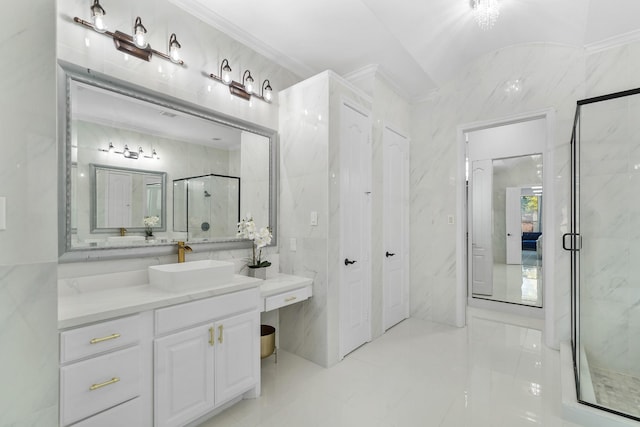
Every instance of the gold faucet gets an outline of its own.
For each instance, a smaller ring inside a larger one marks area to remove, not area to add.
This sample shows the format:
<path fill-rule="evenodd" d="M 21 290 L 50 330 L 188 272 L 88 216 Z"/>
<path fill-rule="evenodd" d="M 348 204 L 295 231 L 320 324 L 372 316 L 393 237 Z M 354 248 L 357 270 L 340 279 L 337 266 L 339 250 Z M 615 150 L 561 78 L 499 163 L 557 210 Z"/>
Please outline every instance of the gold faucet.
<path fill-rule="evenodd" d="M 123 227 L 121 227 L 120 230 L 120 236 L 125 236 L 127 232 L 127 229 Z"/>
<path fill-rule="evenodd" d="M 185 245 L 185 241 L 179 241 L 177 242 L 178 248 L 178 263 L 184 263 L 185 261 L 185 252 L 192 252 L 192 248 L 189 246 Z"/>

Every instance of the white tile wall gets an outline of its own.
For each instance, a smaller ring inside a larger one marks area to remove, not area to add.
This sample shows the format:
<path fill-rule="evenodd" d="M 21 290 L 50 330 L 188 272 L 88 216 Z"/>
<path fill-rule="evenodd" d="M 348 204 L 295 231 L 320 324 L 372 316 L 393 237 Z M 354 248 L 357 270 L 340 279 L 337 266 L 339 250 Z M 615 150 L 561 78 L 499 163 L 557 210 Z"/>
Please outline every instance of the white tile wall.
<path fill-rule="evenodd" d="M 0 357 L 0 426 L 57 426 L 57 344 L 56 325 L 57 313 L 55 276 L 57 256 L 57 175 L 55 79 L 55 4 L 46 0 L 37 0 L 29 3 L 17 3 L 11 6 L 11 13 L 3 15 L 0 33 L 0 54 L 3 59 L 1 63 L 0 98 L 0 196 L 6 197 L 7 215 L 7 229 L 0 232 L 0 339 L 2 343 Z"/>

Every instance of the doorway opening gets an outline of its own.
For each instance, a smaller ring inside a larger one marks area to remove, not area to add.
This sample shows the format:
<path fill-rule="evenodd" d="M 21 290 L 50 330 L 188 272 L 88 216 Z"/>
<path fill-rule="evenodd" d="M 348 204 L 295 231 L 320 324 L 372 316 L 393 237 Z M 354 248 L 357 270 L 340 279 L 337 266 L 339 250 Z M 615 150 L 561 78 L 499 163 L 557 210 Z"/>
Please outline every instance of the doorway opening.
<path fill-rule="evenodd" d="M 554 308 L 553 299 L 545 296 L 554 294 L 550 261 L 554 258 L 553 237 L 553 165 L 553 135 L 554 113 L 552 109 L 490 121 L 470 123 L 458 127 L 458 215 L 460 219 L 457 229 L 458 241 L 457 257 L 458 261 L 457 324 L 463 326 L 466 322 L 466 309 L 467 305 L 545 319 L 545 340 L 553 343 L 555 332 L 553 321 Z M 484 194 L 474 206 L 473 192 Z M 518 179 L 506 179 L 519 174 L 525 176 Z M 507 205 L 507 192 L 509 196 L 511 209 Z M 477 288 L 484 283 L 486 289 Z M 474 270 L 481 273 L 474 277 Z M 494 190 L 494 168 L 496 186 Z M 510 282 L 516 286 L 507 287 Z M 511 246 L 507 249 L 508 238 Z"/>

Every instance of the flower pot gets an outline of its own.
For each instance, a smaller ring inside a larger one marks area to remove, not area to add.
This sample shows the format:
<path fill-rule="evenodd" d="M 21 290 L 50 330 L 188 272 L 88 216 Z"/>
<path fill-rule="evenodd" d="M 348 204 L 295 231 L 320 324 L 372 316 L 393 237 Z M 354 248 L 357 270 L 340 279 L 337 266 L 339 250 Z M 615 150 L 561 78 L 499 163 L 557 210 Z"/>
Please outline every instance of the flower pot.
<path fill-rule="evenodd" d="M 261 359 L 269 356 L 274 353 L 275 347 L 275 333 L 276 331 L 274 327 L 269 325 L 261 325 L 261 351 L 260 355 Z"/>
<path fill-rule="evenodd" d="M 255 267 L 249 266 L 248 269 L 248 273 L 249 277 L 252 277 L 265 280 L 266 278 L 266 271 L 267 267 Z"/>

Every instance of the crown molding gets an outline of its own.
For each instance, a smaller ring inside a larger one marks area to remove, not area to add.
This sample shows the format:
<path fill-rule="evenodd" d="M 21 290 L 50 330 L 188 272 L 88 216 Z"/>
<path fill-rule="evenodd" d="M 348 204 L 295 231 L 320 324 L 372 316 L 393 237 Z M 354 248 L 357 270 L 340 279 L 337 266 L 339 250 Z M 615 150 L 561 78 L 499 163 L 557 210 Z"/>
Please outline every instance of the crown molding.
<path fill-rule="evenodd" d="M 272 61 L 294 73 L 299 77 L 305 78 L 317 73 L 311 67 L 288 56 L 270 46 L 243 29 L 204 6 L 201 1 L 191 0 L 169 0 L 169 2 L 213 27 Z"/>
<path fill-rule="evenodd" d="M 635 30 L 630 32 L 629 32 L 612 37 L 596 42 L 584 45 L 584 48 L 587 54 L 591 54 L 617 47 L 640 41 L 640 30 Z"/>

